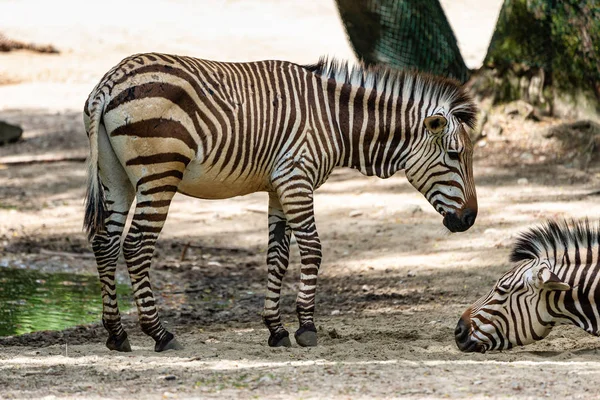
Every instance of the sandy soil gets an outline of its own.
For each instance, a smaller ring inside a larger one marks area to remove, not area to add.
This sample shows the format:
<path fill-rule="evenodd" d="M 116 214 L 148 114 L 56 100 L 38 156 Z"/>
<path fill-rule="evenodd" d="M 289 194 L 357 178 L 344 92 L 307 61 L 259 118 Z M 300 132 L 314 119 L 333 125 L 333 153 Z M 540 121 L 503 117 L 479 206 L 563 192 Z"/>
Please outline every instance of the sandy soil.
<path fill-rule="evenodd" d="M 594 398 L 600 377 L 599 340 L 574 328 L 560 327 L 541 343 L 501 353 L 461 354 L 454 344 L 453 331 L 462 310 L 488 290 L 501 273 L 511 267 L 506 259 L 516 233 L 547 218 L 598 216 L 600 212 L 596 191 L 600 185 L 598 162 L 593 158 L 585 171 L 577 161 L 580 152 L 573 138 L 545 137 L 549 127 L 564 121 L 527 122 L 499 111 L 489 119 L 486 138 L 477 142 L 475 170 L 480 212 L 476 225 L 466 233 L 448 235 L 431 206 L 411 187 L 401 173 L 387 180 L 364 177 L 351 170 L 338 170 L 316 194 L 316 215 L 325 256 L 319 280 L 316 319 L 320 340 L 318 348 L 271 349 L 266 345 L 267 331 L 259 322 L 265 284 L 266 193 L 213 202 L 176 196 L 154 260 L 153 278 L 163 319 L 185 347 L 183 351 L 155 354 L 152 341 L 140 333 L 135 313 L 124 317 L 134 352 L 126 355 L 109 352 L 104 346 L 105 332 L 97 323 L 57 332 L 44 332 L 0 339 L 0 398 L 301 398 L 441 398 L 445 397 Z M 239 24 L 215 40 L 214 25 L 196 28 L 210 37 L 192 34 L 193 13 L 185 14 L 180 27 L 173 23 L 153 42 L 152 8 L 142 11 L 147 23 L 133 21 L 129 27 L 98 16 L 95 26 L 76 19 L 84 14 L 73 6 L 70 25 L 50 19 L 26 21 L 22 15 L 28 2 L 0 1 L 0 17 L 9 9 L 17 17 L 5 33 L 27 40 L 46 41 L 68 50 L 60 55 L 37 55 L 25 52 L 0 54 L 0 75 L 22 83 L 0 86 L 0 118 L 24 126 L 24 141 L 0 148 L 0 162 L 16 155 L 80 155 L 88 151 L 79 108 L 94 83 L 109 66 L 128 53 L 147 50 L 154 42 L 159 50 L 184 52 L 222 59 L 290 58 L 298 62 L 325 52 L 350 55 L 332 2 L 321 2 L 316 12 L 303 2 L 271 3 L 267 17 L 257 1 L 223 2 L 206 12 L 212 20 L 226 13 L 234 25 L 246 15 L 254 17 L 246 33 Z M 20 265 L 42 270 L 94 273 L 94 265 L 81 227 L 85 172 L 82 162 L 0 167 L 0 265 Z M 290 331 L 295 330 L 294 302 L 299 273 L 296 247 L 283 292 L 284 319 Z M 281 29 L 279 39 L 265 43 L 274 33 L 263 26 L 266 18 Z M 189 1 L 174 2 L 174 11 L 190 9 Z M 70 255 L 50 257 L 41 250 L 63 251 Z M 126 281 L 126 273 L 121 266 L 119 279 Z M 292 26 L 281 22 L 294 15 Z M 192 244 L 182 261 L 183 247 Z M 299 29 L 310 38 L 298 38 Z M 81 34 L 69 34 L 68 26 Z M 157 1 L 154 11 L 165 5 Z M 133 11 L 124 6 L 123 15 Z"/>

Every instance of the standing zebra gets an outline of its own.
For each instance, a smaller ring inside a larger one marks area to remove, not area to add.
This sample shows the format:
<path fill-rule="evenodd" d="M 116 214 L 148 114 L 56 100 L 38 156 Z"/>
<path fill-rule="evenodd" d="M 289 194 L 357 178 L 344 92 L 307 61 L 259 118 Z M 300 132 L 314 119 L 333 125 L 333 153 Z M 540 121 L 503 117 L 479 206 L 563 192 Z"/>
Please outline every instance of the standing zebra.
<path fill-rule="evenodd" d="M 517 265 L 501 277 L 491 291 L 466 310 L 460 318 L 455 332 L 457 345 L 463 351 L 468 352 L 509 349 L 516 345 L 525 345 L 544 338 L 548 335 L 553 326 L 568 324 L 578 326 L 591 334 L 600 336 L 600 223 L 593 227 L 586 221 L 568 224 L 549 221 L 543 226 L 529 230 L 519 237 L 509 259 Z"/>
<path fill-rule="evenodd" d="M 356 168 L 364 174 L 385 178 L 404 168 L 409 182 L 420 191 L 443 217 L 444 225 L 453 232 L 466 230 L 474 223 L 478 209 L 472 174 L 472 145 L 465 129 L 475 124 L 476 107 L 462 88 L 453 81 L 385 69 L 355 68 L 322 58 L 317 65 L 303 66 L 281 61 L 226 63 L 154 53 L 129 56 L 107 73 L 91 93 L 84 109 L 84 120 L 91 147 L 84 227 L 92 241 L 102 287 L 103 323 L 109 334 L 108 349 L 130 351 L 127 335 L 122 326 L 116 299 L 114 278 L 121 237 L 132 201 L 137 201 L 132 223 L 123 243 L 123 251 L 132 284 L 142 330 L 156 340 L 155 351 L 179 347 L 172 334 L 163 328 L 159 319 L 148 274 L 155 244 L 164 224 L 172 198 L 178 192 L 199 198 L 222 199 L 265 190 L 269 195 L 268 222 L 269 231 L 267 291 L 263 319 L 270 331 L 269 346 L 290 346 L 288 334 L 281 323 L 279 305 L 282 280 L 288 266 L 290 235 L 294 233 L 301 253 L 301 280 L 296 303 L 300 326 L 295 335 L 298 345 L 313 346 L 318 342 L 313 319 L 317 278 L 322 253 L 313 215 L 313 192 L 326 180 L 335 166 Z"/>

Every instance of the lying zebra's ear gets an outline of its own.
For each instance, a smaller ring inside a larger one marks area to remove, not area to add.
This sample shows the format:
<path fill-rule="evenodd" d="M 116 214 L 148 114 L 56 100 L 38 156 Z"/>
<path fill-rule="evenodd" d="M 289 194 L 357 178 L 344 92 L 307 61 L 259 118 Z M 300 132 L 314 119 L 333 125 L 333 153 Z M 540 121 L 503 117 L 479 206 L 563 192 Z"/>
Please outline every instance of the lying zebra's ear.
<path fill-rule="evenodd" d="M 543 267 L 538 273 L 538 278 L 541 283 L 541 287 L 546 290 L 562 291 L 566 291 L 571 289 L 570 285 L 563 281 L 547 267 Z"/>
<path fill-rule="evenodd" d="M 446 118 L 441 115 L 437 114 L 424 118 L 424 125 L 427 130 L 434 134 L 437 134 L 443 131 L 446 126 L 448 122 Z"/>

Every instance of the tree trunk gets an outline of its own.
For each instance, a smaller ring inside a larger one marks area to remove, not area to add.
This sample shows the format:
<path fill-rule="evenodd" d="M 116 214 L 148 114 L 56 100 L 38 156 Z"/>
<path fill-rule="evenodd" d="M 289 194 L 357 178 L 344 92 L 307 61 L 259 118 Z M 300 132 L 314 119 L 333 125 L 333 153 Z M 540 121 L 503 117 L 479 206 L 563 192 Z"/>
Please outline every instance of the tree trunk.
<path fill-rule="evenodd" d="M 492 96 L 494 104 L 522 99 L 550 114 L 566 117 L 600 119 L 600 6 L 598 0 L 505 0 L 482 68 L 474 79 L 473 87 L 479 94 Z"/>

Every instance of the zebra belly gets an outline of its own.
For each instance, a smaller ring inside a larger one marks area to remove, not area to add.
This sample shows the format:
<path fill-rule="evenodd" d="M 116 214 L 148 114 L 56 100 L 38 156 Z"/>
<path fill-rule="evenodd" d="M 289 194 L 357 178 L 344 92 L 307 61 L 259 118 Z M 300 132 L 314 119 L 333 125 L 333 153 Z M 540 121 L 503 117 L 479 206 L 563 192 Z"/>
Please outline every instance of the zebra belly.
<path fill-rule="evenodd" d="M 257 176 L 247 176 L 243 174 L 230 174 L 215 167 L 211 168 L 196 161 L 192 161 L 188 166 L 178 187 L 178 191 L 183 194 L 202 199 L 224 199 L 248 194 L 260 191 L 269 191 L 268 179 Z"/>

